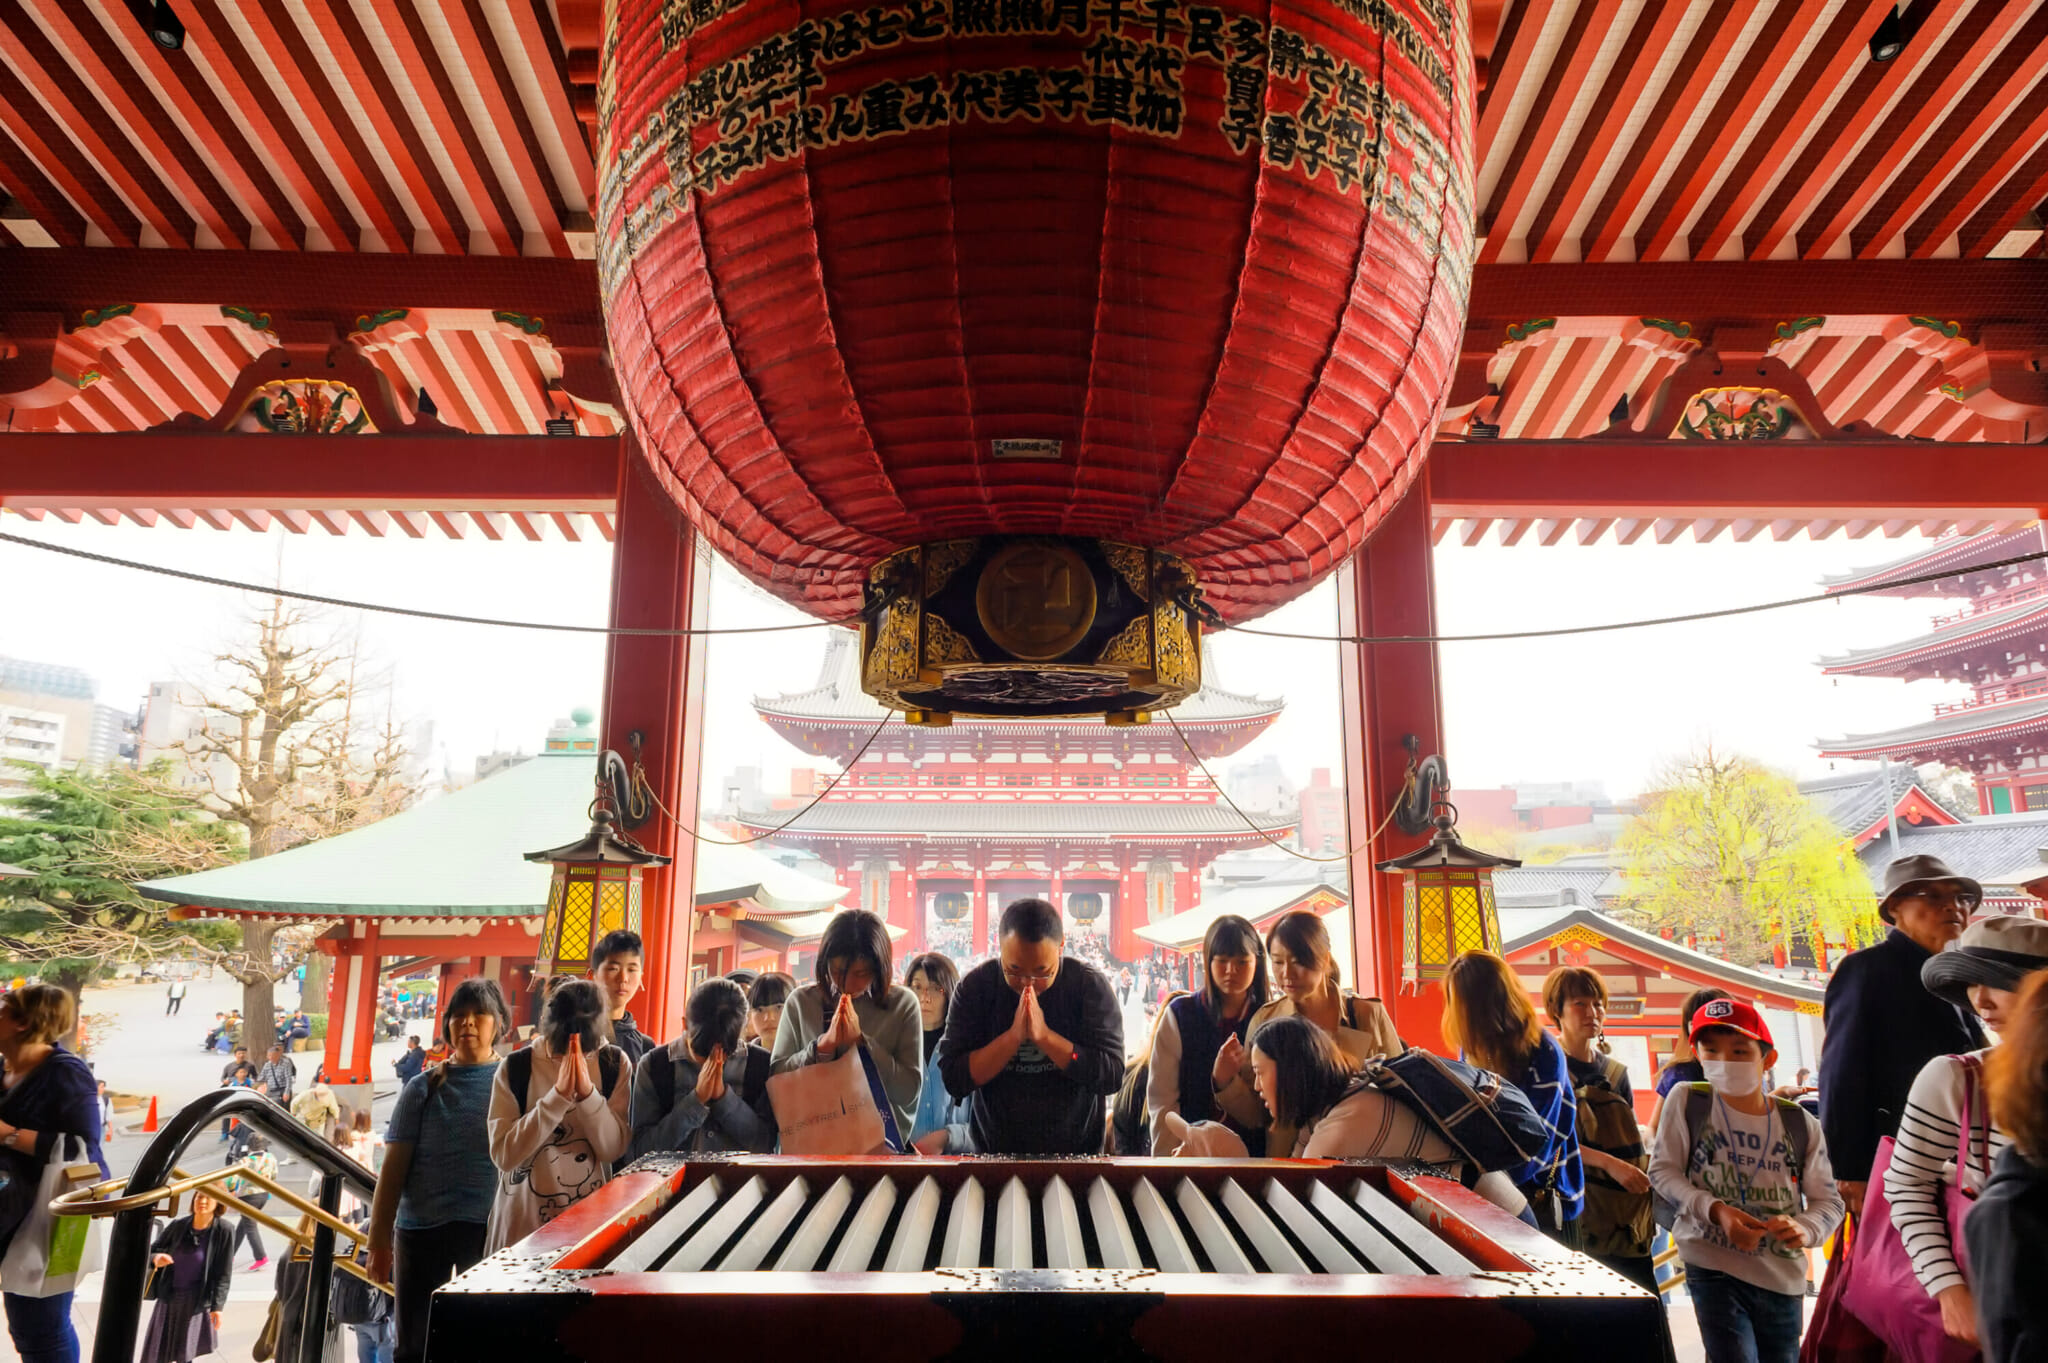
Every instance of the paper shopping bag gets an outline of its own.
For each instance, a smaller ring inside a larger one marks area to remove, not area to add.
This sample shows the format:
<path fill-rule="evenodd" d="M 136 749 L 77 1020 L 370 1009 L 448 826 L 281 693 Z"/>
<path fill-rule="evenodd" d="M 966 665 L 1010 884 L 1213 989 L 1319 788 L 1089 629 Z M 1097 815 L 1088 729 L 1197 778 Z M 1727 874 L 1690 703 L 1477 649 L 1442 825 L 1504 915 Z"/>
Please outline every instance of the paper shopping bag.
<path fill-rule="evenodd" d="M 859 1155 L 888 1152 L 886 1128 L 855 1047 L 832 1061 L 806 1066 L 767 1080 L 767 1093 L 779 1128 L 781 1154 L 810 1156 Z"/>

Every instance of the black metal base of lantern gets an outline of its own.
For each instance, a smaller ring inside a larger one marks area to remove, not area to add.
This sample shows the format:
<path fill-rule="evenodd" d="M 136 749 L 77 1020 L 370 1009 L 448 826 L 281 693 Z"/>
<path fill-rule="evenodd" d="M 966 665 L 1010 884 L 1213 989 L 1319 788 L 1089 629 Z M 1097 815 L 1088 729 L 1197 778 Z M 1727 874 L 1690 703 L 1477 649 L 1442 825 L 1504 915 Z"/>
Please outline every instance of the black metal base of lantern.
<path fill-rule="evenodd" d="M 868 580 L 872 608 L 862 630 L 862 688 L 881 702 L 932 723 L 955 714 L 986 717 L 1132 716 L 1174 706 L 1200 688 L 1198 597 L 1192 572 L 1176 555 L 1107 541 L 1070 537 L 1032 536 L 943 541 L 903 550 L 875 565 Z"/>

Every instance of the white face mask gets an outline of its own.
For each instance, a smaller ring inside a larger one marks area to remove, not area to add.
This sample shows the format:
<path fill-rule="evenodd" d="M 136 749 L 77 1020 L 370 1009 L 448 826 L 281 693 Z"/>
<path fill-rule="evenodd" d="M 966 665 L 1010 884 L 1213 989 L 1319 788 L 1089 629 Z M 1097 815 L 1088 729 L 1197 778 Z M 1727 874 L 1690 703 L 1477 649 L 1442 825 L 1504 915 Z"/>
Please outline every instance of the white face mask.
<path fill-rule="evenodd" d="M 1745 1097 L 1759 1091 L 1762 1085 L 1763 1070 L 1762 1061 L 1737 1061 L 1702 1059 L 1700 1063 L 1705 1077 L 1715 1091 L 1728 1097 Z"/>

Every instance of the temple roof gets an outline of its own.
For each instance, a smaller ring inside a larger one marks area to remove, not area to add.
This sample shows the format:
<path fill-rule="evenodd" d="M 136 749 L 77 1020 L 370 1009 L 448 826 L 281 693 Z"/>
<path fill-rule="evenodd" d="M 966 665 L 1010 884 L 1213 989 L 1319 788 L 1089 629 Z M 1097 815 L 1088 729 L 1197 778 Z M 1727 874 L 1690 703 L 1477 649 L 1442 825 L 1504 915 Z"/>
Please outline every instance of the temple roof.
<path fill-rule="evenodd" d="M 1226 805 L 1177 802 L 1058 802 L 1042 800 L 908 801 L 826 800 L 806 811 L 782 836 L 793 838 L 821 835 L 883 835 L 921 839 L 955 837 L 995 838 L 1052 836 L 1103 839 L 1131 837 L 1188 838 L 1258 838 L 1258 833 Z M 776 827 L 787 814 L 772 811 L 739 815 L 740 821 L 755 829 Z M 1258 828 L 1278 837 L 1294 827 L 1297 820 L 1268 817 Z"/>
<path fill-rule="evenodd" d="M 1887 863 L 1895 856 L 1930 855 L 1938 857 L 1959 874 L 1992 886 L 2008 886 L 2019 883 L 2011 879 L 2017 868 L 2035 867 L 2042 863 L 2041 849 L 2048 844 L 2048 810 L 1973 817 L 1970 821 L 1950 826 L 1901 828 L 1898 849 L 1881 857 Z M 1883 866 L 1869 866 L 1874 881 L 1881 882 Z"/>
<path fill-rule="evenodd" d="M 1859 650 L 1818 660 L 1825 673 L 1836 674 L 1866 671 L 1924 653 L 1949 654 L 1969 644 L 1988 641 L 2002 631 L 2020 633 L 2048 625 L 2048 595 L 1946 623 L 1906 640 Z"/>
<path fill-rule="evenodd" d="M 754 706 L 763 715 L 802 720 L 842 720 L 873 724 L 881 719 L 886 709 L 863 692 L 860 685 L 858 640 L 850 631 L 832 630 L 829 636 L 816 684 L 805 690 L 755 698 Z M 1171 711 L 1182 726 L 1271 717 L 1284 709 L 1284 698 L 1265 698 L 1228 691 L 1213 683 L 1206 686 Z M 962 717 L 953 727 L 957 729 L 1005 723 L 1074 725 L 1074 719 L 1006 721 Z M 1213 682 L 1217 672 L 1212 650 L 1203 643 L 1203 677 Z"/>
<path fill-rule="evenodd" d="M 1258 881 L 1206 893 L 1199 905 L 1159 922 L 1140 925 L 1133 932 L 1146 942 L 1180 952 L 1199 948 L 1214 920 L 1227 915 L 1240 915 L 1262 930 L 1282 913 L 1298 908 L 1310 908 L 1327 916 L 1351 902 L 1343 868 L 1297 862 L 1297 868 Z"/>
<path fill-rule="evenodd" d="M 1822 577 L 1821 584 L 1830 594 L 1893 579 L 1953 568 L 1958 576 L 1908 587 L 1889 589 L 1876 594 L 1908 596 L 1970 594 L 1960 577 L 1974 565 L 2017 555 L 2042 545 L 2043 528 L 2038 523 L 2006 531 L 1981 534 L 1943 536 L 1910 555 L 1881 564 Z"/>
<path fill-rule="evenodd" d="M 1958 822 L 1957 816 L 1918 784 L 1917 773 L 1909 763 L 1891 767 L 1887 783 L 1883 767 L 1865 766 L 1840 775 L 1800 783 L 1799 789 L 1844 835 L 1857 839 L 1859 848 L 1867 840 L 1864 835 L 1883 834 L 1887 811 L 1899 810 L 1901 825 L 1916 826 Z"/>
<path fill-rule="evenodd" d="M 589 751 L 548 752 L 360 829 L 233 865 L 137 884 L 142 894 L 157 901 L 225 912 L 295 917 L 468 918 L 537 918 L 545 908 L 551 868 L 523 860 L 523 853 L 570 842 L 588 828 L 594 758 Z M 698 849 L 695 877 L 699 904 L 749 900 L 750 912 L 803 914 L 826 910 L 848 891 L 785 867 L 753 848 L 706 841 Z"/>
<path fill-rule="evenodd" d="M 1762 998 L 1776 1007 L 1818 1006 L 1824 1001 L 1824 987 L 1736 964 L 1687 947 L 1588 908 L 1580 907 L 1563 911 L 1525 910 L 1512 914 L 1502 909 L 1503 954 L 1512 962 L 1516 954 L 1577 927 L 1690 971 L 1709 976 L 1726 986 Z"/>
<path fill-rule="evenodd" d="M 1980 736 L 2033 732 L 2048 726 L 2048 695 L 1999 705 L 1979 706 L 1955 711 L 1916 725 L 1877 733 L 1844 735 L 1841 739 L 1821 741 L 1815 745 L 1822 756 L 1845 757 L 1874 757 L 1882 754 L 1899 755 L 1914 751 L 1932 750 L 1934 745 L 1949 745 Z"/>

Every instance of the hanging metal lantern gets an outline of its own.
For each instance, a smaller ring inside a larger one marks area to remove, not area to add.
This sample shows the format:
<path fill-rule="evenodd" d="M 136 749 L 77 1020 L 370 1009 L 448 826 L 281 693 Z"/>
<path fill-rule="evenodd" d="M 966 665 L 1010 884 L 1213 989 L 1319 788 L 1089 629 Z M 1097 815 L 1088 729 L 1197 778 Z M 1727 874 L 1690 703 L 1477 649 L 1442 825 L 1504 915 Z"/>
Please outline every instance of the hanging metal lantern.
<path fill-rule="evenodd" d="M 1399 872 L 1403 878 L 1403 978 L 1410 984 L 1443 979 L 1451 962 L 1468 949 L 1499 952 L 1502 945 L 1493 880 L 1495 869 L 1518 867 L 1523 863 L 1466 847 L 1455 835 L 1456 809 L 1449 801 L 1436 801 L 1435 833 L 1430 843 L 1414 852 L 1376 864 L 1379 872 Z"/>
<path fill-rule="evenodd" d="M 882 701 L 915 714 L 1137 714 L 1169 705 L 1200 686 L 1192 635 L 1205 607 L 1240 622 L 1300 595 L 1352 554 L 1408 489 L 1427 454 L 1458 358 L 1473 258 L 1474 66 L 1466 6 L 1445 0 L 1105 3 L 611 0 L 599 79 L 597 266 L 622 404 L 651 472 L 715 548 L 758 584 L 821 617 L 869 624 L 863 684 Z"/>
<path fill-rule="evenodd" d="M 536 981 L 560 973 L 580 974 L 589 971 L 594 946 L 608 933 L 621 929 L 640 932 L 642 917 L 642 872 L 645 867 L 667 865 L 671 858 L 646 851 L 628 836 L 612 832 L 613 814 L 601 806 L 593 812 L 590 833 L 573 844 L 525 854 L 526 861 L 552 863 L 553 871 L 535 967 Z"/>

